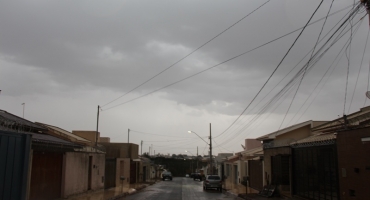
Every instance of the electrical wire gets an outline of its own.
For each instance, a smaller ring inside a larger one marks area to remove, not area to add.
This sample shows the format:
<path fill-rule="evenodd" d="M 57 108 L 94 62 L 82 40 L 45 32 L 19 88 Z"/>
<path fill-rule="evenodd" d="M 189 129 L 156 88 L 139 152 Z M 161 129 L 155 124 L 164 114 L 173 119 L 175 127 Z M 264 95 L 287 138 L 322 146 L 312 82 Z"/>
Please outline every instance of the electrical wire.
<path fill-rule="evenodd" d="M 309 59 L 307 64 L 304 68 L 304 71 L 299 82 L 299 83 L 288 108 L 278 129 L 278 130 L 275 135 L 277 135 L 283 124 L 289 112 L 297 94 L 300 88 L 302 82 L 312 59 L 318 43 L 320 39 L 321 35 L 327 20 L 329 14 L 333 4 L 334 0 L 332 0 L 330 7 L 324 22 L 322 26 L 319 34 L 313 49 L 310 59 Z M 323 1 L 322 0 L 319 6 L 315 12 L 318 10 L 321 5 Z"/>
<path fill-rule="evenodd" d="M 156 92 L 164 89 L 179 83 L 195 76 L 226 63 L 237 58 L 256 50 L 267 45 L 285 37 L 294 33 L 304 28 L 305 27 L 302 27 L 297 29 L 279 37 L 272 40 L 256 47 L 245 52 L 228 59 L 220 63 L 203 70 L 179 80 L 165 86 L 152 91 L 132 99 L 116 105 L 104 109 L 104 111 L 106 111 L 128 103 L 139 99 L 149 95 Z M 341 12 L 351 7 L 353 5 L 351 5 L 337 11 L 331 14 L 330 16 L 332 16 Z M 327 17 L 324 17 L 314 21 L 307 26 L 309 26 L 318 22 L 325 19 Z"/>
<path fill-rule="evenodd" d="M 328 40 L 325 44 L 325 45 L 322 46 L 319 51 L 320 51 L 325 47 L 323 46 L 327 45 L 331 38 L 333 38 L 333 37 L 343 26 L 345 27 L 347 26 L 344 26 L 345 22 L 346 22 L 356 14 L 356 11 L 358 11 L 358 9 L 353 11 L 352 10 L 351 14 L 342 24 Z M 316 64 L 327 51 L 342 37 L 343 37 L 344 34 L 343 33 L 342 35 L 343 29 L 338 37 L 337 35 L 337 37 L 334 41 L 324 52 L 324 53 L 321 54 L 315 62 L 314 61 L 312 66 L 316 65 Z M 275 97 L 272 99 L 275 99 L 276 95 Z M 345 33 L 348 32 L 347 30 Z M 294 77 L 293 81 L 295 79 Z M 300 73 L 302 72 L 301 70 Z M 258 116 L 260 115 L 255 115 Z"/>
<path fill-rule="evenodd" d="M 265 87 L 269 81 L 275 73 L 287 56 L 291 50 L 306 28 L 310 22 L 314 15 L 322 4 L 323 0 L 322 0 L 319 5 L 311 16 L 308 21 L 299 34 L 293 43 L 283 57 L 277 66 L 274 70 L 270 75 L 263 85 L 260 89 L 247 106 L 237 118 L 237 119 L 233 121 L 229 127 L 225 129 L 222 133 L 215 137 L 216 138 L 225 133 L 229 128 L 235 124 L 237 120 L 241 117 L 254 101 L 260 93 Z"/>
<path fill-rule="evenodd" d="M 227 31 L 245 19 L 258 10 L 266 4 L 272 0 L 267 0 L 267 1 L 258 7 L 254 10 L 243 17 L 233 24 L 222 31 L 218 34 L 207 41 L 201 45 L 197 48 L 192 51 L 188 54 L 183 57 L 182 58 L 163 70 L 158 73 L 152 77 L 145 81 L 129 91 L 115 99 L 107 103 L 102 106 L 103 107 L 110 104 L 119 99 L 125 96 L 143 85 L 147 83 L 158 76 L 166 71 L 179 63 L 197 51 Z"/>
<path fill-rule="evenodd" d="M 286 79 L 291 72 L 298 67 L 298 66 L 311 52 L 311 55 L 314 51 L 314 48 L 306 54 L 289 72 L 276 84 L 274 86 L 269 92 L 267 92 L 265 96 L 260 100 L 254 106 L 251 110 L 250 112 L 253 112 L 258 105 L 264 101 L 268 95 L 272 93 L 273 90 L 275 90 L 275 88 L 279 86 L 282 81 Z M 344 18 L 352 12 L 350 11 L 340 19 L 325 35 L 320 41 L 320 42 L 336 27 Z M 246 117 L 243 114 L 243 118 L 239 119 L 241 120 Z M 260 114 L 260 111 L 256 111 L 259 112 Z M 240 123 L 239 128 L 241 125 Z M 326 16 L 325 18 L 327 18 Z"/>

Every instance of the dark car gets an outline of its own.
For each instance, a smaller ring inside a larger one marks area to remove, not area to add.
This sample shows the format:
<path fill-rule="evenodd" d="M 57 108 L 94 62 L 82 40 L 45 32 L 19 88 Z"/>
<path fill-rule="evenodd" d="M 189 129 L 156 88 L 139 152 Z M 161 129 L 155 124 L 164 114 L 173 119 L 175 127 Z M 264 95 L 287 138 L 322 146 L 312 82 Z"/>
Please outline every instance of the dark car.
<path fill-rule="evenodd" d="M 203 190 L 206 190 L 210 188 L 215 188 L 219 191 L 222 192 L 222 180 L 220 176 L 216 175 L 208 175 L 204 181 L 203 184 Z"/>
<path fill-rule="evenodd" d="M 162 180 L 164 181 L 166 179 L 172 180 L 172 176 L 171 172 L 167 171 L 166 171 L 162 173 Z"/>
<path fill-rule="evenodd" d="M 202 176 L 200 173 L 194 173 L 193 175 L 193 179 L 194 181 L 197 180 L 201 181 L 203 177 Z"/>

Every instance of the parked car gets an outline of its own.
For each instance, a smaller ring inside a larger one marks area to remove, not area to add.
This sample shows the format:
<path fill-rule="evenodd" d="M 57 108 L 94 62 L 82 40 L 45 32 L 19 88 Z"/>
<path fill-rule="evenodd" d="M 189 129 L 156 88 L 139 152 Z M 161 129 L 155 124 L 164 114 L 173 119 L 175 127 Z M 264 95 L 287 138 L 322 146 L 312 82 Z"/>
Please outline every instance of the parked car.
<path fill-rule="evenodd" d="M 190 176 L 190 178 L 194 178 L 194 175 L 197 173 L 191 173 Z"/>
<path fill-rule="evenodd" d="M 162 179 L 163 181 L 167 179 L 171 180 L 172 182 L 172 173 L 168 171 L 166 171 L 162 173 Z"/>
<path fill-rule="evenodd" d="M 202 181 L 202 177 L 203 178 L 201 174 L 199 173 L 194 173 L 193 178 L 194 182 L 196 180 Z"/>
<path fill-rule="evenodd" d="M 215 188 L 219 191 L 222 192 L 222 180 L 220 176 L 216 175 L 207 175 L 203 183 L 203 190 L 206 190 L 210 188 Z"/>
<path fill-rule="evenodd" d="M 189 174 L 187 174 L 184 176 L 188 178 L 189 176 Z"/>

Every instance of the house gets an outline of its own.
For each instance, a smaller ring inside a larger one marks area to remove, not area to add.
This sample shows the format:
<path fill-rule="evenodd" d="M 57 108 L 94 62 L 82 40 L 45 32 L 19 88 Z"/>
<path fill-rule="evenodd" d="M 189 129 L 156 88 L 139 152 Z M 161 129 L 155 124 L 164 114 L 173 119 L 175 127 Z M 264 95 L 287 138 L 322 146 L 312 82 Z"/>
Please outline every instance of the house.
<path fill-rule="evenodd" d="M 224 162 L 227 158 L 228 157 L 234 156 L 233 155 L 233 153 L 218 153 L 217 157 L 216 155 L 215 158 L 215 164 L 217 171 L 217 175 L 222 176 L 220 177 L 224 177 L 225 173 L 224 168 Z"/>
<path fill-rule="evenodd" d="M 277 186 L 277 188 L 281 195 L 292 196 L 292 183 L 293 179 L 292 160 L 292 149 L 290 145 L 291 143 L 307 137 L 311 135 L 311 129 L 326 122 L 323 121 L 314 121 L 310 120 L 305 122 L 300 123 L 271 133 L 257 138 L 257 140 L 263 142 L 263 154 L 264 185 L 273 185 Z"/>
<path fill-rule="evenodd" d="M 366 183 L 370 178 L 370 160 L 368 154 L 370 151 L 370 146 L 367 141 L 370 137 L 370 107 L 360 108 L 360 111 L 351 114 L 323 124 L 312 129 L 313 133 L 309 136 L 300 140 L 291 143 L 293 158 L 293 195 L 310 199 L 368 199 L 368 187 Z"/>
<path fill-rule="evenodd" d="M 139 147 L 137 144 L 127 143 L 120 143 L 100 142 L 99 144 L 103 145 L 106 149 L 105 174 L 105 188 L 120 187 L 128 186 L 130 184 L 137 183 L 139 180 L 139 172 L 140 168 L 139 168 L 141 160 L 138 155 L 138 151 Z"/>
<path fill-rule="evenodd" d="M 36 124 L 41 126 L 47 129 L 46 134 L 54 136 L 74 143 L 80 145 L 80 148 L 67 151 L 63 153 L 62 178 L 61 193 L 61 197 L 66 198 L 70 196 L 86 192 L 95 190 L 104 189 L 105 169 L 105 152 L 102 146 L 95 146 L 96 144 L 84 138 L 67 131 L 58 127 L 42 123 L 36 122 Z"/>
<path fill-rule="evenodd" d="M 31 135 L 29 134 L 19 133 L 15 132 L 5 131 L 3 129 L 4 118 L 0 114 L 0 161 L 0 199 L 7 199 L 22 200 L 27 198 L 27 185 L 28 173 L 30 164 L 31 146 Z"/>
<path fill-rule="evenodd" d="M 27 183 L 27 190 L 26 199 L 56 199 L 62 197 L 62 188 L 64 177 L 63 171 L 64 161 L 64 154 L 67 152 L 71 152 L 82 147 L 83 146 L 46 134 L 47 130 L 46 128 L 22 118 L 2 110 L 0 110 L 0 124 L 1 130 L 9 131 L 7 133 L 22 133 L 31 136 L 31 149 L 29 152 L 29 159 Z"/>
<path fill-rule="evenodd" d="M 138 182 L 150 182 L 148 181 L 155 177 L 153 177 L 156 171 L 151 168 L 152 164 L 150 159 L 142 156 L 140 156 L 139 159 L 140 159 L 139 166 L 139 177 Z"/>
<path fill-rule="evenodd" d="M 245 145 L 242 145 L 244 151 L 239 152 L 232 156 L 228 157 L 224 162 L 224 167 L 226 179 L 224 185 L 225 189 L 231 190 L 235 193 L 239 194 L 241 193 L 245 193 L 246 187 L 242 183 L 244 178 L 249 176 L 250 172 L 249 171 L 249 166 L 251 163 L 251 159 L 257 156 L 256 154 L 262 151 L 261 142 L 255 139 L 245 139 Z M 259 169 L 260 172 L 263 169 Z M 257 171 L 253 171 L 254 174 Z M 263 178 L 262 176 L 258 176 L 259 177 Z M 260 155 L 258 154 L 258 159 Z M 252 168 L 255 170 L 255 167 Z"/>

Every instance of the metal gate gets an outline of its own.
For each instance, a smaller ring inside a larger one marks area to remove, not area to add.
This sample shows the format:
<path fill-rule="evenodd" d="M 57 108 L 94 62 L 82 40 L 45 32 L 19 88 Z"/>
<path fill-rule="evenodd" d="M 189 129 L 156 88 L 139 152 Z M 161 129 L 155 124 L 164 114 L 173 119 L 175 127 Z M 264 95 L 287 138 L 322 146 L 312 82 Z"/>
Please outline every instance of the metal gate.
<path fill-rule="evenodd" d="M 249 186 L 259 191 L 262 191 L 263 189 L 263 168 L 262 161 L 260 160 L 250 160 L 248 161 L 249 177 Z"/>
<path fill-rule="evenodd" d="M 290 166 L 289 162 L 290 156 L 288 155 L 277 155 L 271 157 L 272 180 L 272 184 L 277 185 L 290 185 Z"/>
<path fill-rule="evenodd" d="M 115 158 L 109 159 L 108 157 L 105 161 L 105 189 L 109 188 L 116 187 L 116 160 Z"/>
<path fill-rule="evenodd" d="M 136 162 L 131 161 L 130 166 L 130 184 L 136 183 Z"/>
<path fill-rule="evenodd" d="M 34 151 L 32 161 L 31 181 L 30 188 L 30 200 L 42 200 L 57 199 L 61 197 L 62 168 L 63 160 L 63 153 L 51 152 Z"/>
<path fill-rule="evenodd" d="M 334 145 L 326 145 L 324 146 L 319 146 L 300 148 L 293 148 L 293 157 L 294 161 L 293 163 L 294 181 L 293 190 L 296 195 L 307 198 L 311 199 L 320 200 L 326 199 L 335 200 L 339 199 L 338 192 L 338 175 L 336 155 L 336 149 Z"/>
<path fill-rule="evenodd" d="M 31 141 L 31 136 L 26 134 L 22 134 L 13 132 L 0 131 L 0 199 L 8 199 L 21 200 L 26 199 L 27 183 L 27 177 L 29 165 L 29 161 Z"/>
<path fill-rule="evenodd" d="M 147 177 L 146 179 L 147 170 L 145 165 L 143 168 L 143 182 L 147 182 L 146 181 Z"/>

